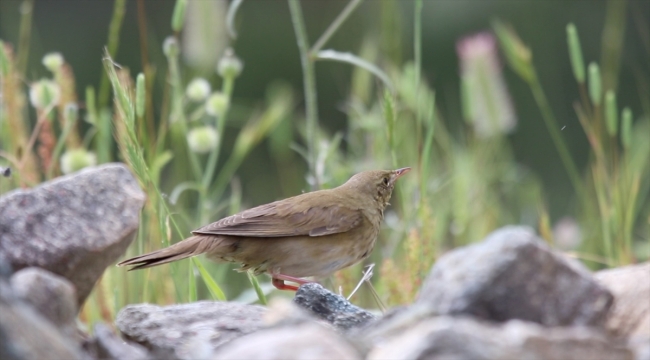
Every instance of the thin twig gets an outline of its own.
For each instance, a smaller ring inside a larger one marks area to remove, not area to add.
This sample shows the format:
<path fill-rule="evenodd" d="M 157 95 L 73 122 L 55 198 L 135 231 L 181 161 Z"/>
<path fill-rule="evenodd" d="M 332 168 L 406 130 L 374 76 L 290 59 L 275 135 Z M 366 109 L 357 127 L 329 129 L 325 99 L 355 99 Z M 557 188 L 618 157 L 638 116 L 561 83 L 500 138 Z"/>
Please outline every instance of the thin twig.
<path fill-rule="evenodd" d="M 351 0 L 347 5 L 337 17 L 329 26 L 313 46 L 309 52 L 310 57 L 314 57 L 340 27 L 356 8 L 360 5 L 363 0 Z"/>

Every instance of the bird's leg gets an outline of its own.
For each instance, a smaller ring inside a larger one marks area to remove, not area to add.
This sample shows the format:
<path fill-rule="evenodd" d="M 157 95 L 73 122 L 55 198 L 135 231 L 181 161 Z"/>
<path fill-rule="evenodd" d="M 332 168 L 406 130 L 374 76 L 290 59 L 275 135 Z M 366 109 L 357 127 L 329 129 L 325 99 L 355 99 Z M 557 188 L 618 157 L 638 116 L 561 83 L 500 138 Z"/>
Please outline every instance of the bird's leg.
<path fill-rule="evenodd" d="M 272 282 L 273 286 L 280 290 L 286 290 L 297 291 L 298 289 L 298 287 L 297 286 L 289 285 L 285 284 L 283 280 L 275 278 L 272 278 Z"/>
<path fill-rule="evenodd" d="M 272 274 L 272 283 L 277 289 L 282 290 L 287 290 L 298 291 L 298 286 L 288 285 L 283 282 L 285 281 L 289 281 L 297 283 L 301 285 L 311 282 L 307 280 L 300 278 L 290 276 L 281 274 Z"/>

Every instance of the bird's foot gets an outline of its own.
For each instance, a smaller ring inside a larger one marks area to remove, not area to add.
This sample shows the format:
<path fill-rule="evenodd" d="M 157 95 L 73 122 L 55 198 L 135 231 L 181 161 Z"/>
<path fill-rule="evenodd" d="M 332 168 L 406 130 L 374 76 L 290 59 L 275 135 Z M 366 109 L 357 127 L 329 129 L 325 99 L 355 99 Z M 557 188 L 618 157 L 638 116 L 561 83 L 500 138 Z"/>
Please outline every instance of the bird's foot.
<path fill-rule="evenodd" d="M 290 281 L 302 285 L 311 282 L 307 280 L 300 278 L 290 276 L 281 274 L 272 274 L 272 283 L 277 289 L 282 290 L 286 290 L 297 291 L 299 286 L 289 285 L 285 284 L 284 281 Z"/>

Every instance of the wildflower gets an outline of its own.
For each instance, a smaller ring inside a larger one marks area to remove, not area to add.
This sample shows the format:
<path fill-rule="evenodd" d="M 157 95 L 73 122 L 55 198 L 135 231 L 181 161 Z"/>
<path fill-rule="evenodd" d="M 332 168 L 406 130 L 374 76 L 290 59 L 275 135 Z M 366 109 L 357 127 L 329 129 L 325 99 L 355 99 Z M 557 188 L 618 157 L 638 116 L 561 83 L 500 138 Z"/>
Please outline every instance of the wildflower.
<path fill-rule="evenodd" d="M 463 91 L 463 102 L 466 120 L 472 124 L 477 135 L 481 137 L 489 137 L 501 133 L 509 133 L 516 127 L 516 119 L 513 107 L 501 71 L 501 65 L 497 56 L 496 40 L 492 34 L 486 33 L 480 33 L 460 40 L 457 44 L 457 52 L 460 58 L 461 76 Z"/>
<path fill-rule="evenodd" d="M 43 109 L 58 103 L 60 96 L 60 89 L 58 85 L 54 81 L 47 79 L 42 79 L 37 82 L 33 83 L 31 86 L 29 95 L 31 104 L 38 109 Z"/>
<path fill-rule="evenodd" d="M 97 160 L 95 154 L 86 150 L 87 149 L 79 148 L 77 149 L 69 150 L 64 153 L 61 158 L 61 170 L 64 174 L 68 174 L 82 169 L 86 167 L 92 166 L 96 165 Z"/>
<path fill-rule="evenodd" d="M 219 61 L 217 66 L 217 70 L 218 74 L 224 78 L 236 78 L 241 72 L 243 68 L 243 64 L 235 55 L 233 49 L 227 49 L 224 54 L 224 55 Z"/>
<path fill-rule="evenodd" d="M 187 136 L 187 140 L 191 151 L 198 153 L 206 153 L 214 149 L 217 145 L 218 140 L 217 131 L 213 127 L 209 126 L 205 126 L 191 129 Z"/>
<path fill-rule="evenodd" d="M 209 82 L 203 78 L 194 78 L 188 85 L 186 89 L 186 94 L 189 99 L 197 102 L 205 100 L 211 92 L 211 87 Z"/>
<path fill-rule="evenodd" d="M 215 92 L 206 100 L 205 104 L 206 112 L 210 115 L 217 117 L 223 115 L 229 107 L 229 98 L 224 94 L 220 92 Z"/>
<path fill-rule="evenodd" d="M 166 57 L 170 58 L 174 58 L 178 56 L 179 52 L 179 45 L 177 40 L 174 36 L 170 36 L 165 39 L 165 40 L 163 44 L 163 51 Z"/>
<path fill-rule="evenodd" d="M 56 52 L 52 52 L 47 54 L 43 57 L 42 62 L 45 67 L 52 72 L 57 72 L 59 68 L 63 65 L 64 61 L 63 57 L 60 53 Z"/>

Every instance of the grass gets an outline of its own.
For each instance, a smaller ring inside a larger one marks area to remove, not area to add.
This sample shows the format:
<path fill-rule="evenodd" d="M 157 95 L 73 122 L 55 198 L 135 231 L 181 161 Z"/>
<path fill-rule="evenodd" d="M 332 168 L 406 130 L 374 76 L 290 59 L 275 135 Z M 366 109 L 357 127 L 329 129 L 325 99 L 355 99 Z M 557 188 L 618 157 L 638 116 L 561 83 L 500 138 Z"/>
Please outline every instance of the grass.
<path fill-rule="evenodd" d="M 517 223 L 533 226 L 551 245 L 559 241 L 552 229 L 544 188 L 538 177 L 516 162 L 505 130 L 485 136 L 477 131 L 476 98 L 499 98 L 491 86 L 464 88 L 458 111 L 445 113 L 434 90 L 422 77 L 422 7 L 430 4 L 419 0 L 414 5 L 413 60 L 398 61 L 398 55 L 379 60 L 380 49 L 393 49 L 400 32 L 384 33 L 380 40 L 369 37 L 363 41 L 358 55 L 327 48 L 328 42 L 362 1 L 352 0 L 313 45 L 309 43 L 300 0 L 288 0 L 304 75 L 303 89 L 295 89 L 283 83 L 273 83 L 253 110 L 244 110 L 232 96 L 242 64 L 231 49 L 220 61 L 218 81 L 210 84 L 220 90 L 190 96 L 186 89 L 191 80 L 179 57 L 186 1 L 178 0 L 171 23 L 173 31 L 163 44 L 167 70 L 154 72 L 144 63 L 145 73 L 135 75 L 115 62 L 125 1 L 116 1 L 103 63 L 105 71 L 98 87 L 87 87 L 78 113 L 70 110 L 79 95 L 69 63 L 49 65 L 58 95 L 42 91 L 39 104 L 30 105 L 25 84 L 25 42 L 29 42 L 30 11 L 23 13 L 18 54 L 5 38 L 0 45 L 0 81 L 3 96 L 0 111 L 0 166 L 11 166 L 14 176 L 0 179 L 0 193 L 19 187 L 31 187 L 61 174 L 63 170 L 112 161 L 126 161 L 148 195 L 138 234 L 126 257 L 154 250 L 184 238 L 190 230 L 242 209 L 242 196 L 238 170 L 261 147 L 267 146 L 282 177 L 296 172 L 296 161 L 305 163 L 310 189 L 334 187 L 361 169 L 411 166 L 415 170 L 396 189 L 376 251 L 367 261 L 335 274 L 324 284 L 349 295 L 362 278 L 365 265 L 376 264 L 371 282 L 374 290 L 362 285 L 351 300 L 365 307 L 410 303 L 435 260 L 449 249 L 475 242 L 502 225 Z M 643 109 L 627 109 L 626 99 L 616 98 L 616 68 L 620 61 L 620 48 L 603 48 L 603 77 L 582 61 L 578 29 L 568 26 L 567 59 L 576 75 L 574 111 L 590 144 L 588 164 L 580 169 L 564 140 L 540 79 L 533 54 L 514 29 L 498 21 L 492 25 L 507 65 L 529 88 L 573 186 L 576 206 L 565 215 L 575 218 L 582 232 L 582 243 L 570 252 L 594 269 L 646 261 L 650 254 L 650 104 L 642 102 Z M 253 291 L 261 304 L 270 294 L 267 278 L 232 273 L 231 266 L 208 263 L 201 257 L 151 269 L 128 273 L 122 268 L 109 267 L 80 314 L 85 323 L 111 322 L 118 310 L 129 303 L 150 302 L 163 304 L 210 299 L 250 299 L 246 292 Z M 349 123 L 342 133 L 329 134 L 320 125 L 315 71 L 319 61 L 340 61 L 352 66 L 346 110 Z M 234 1 L 226 25 L 233 37 L 239 2 Z M 610 9 L 606 26 L 620 26 L 619 9 Z M 647 82 L 641 75 L 638 86 L 640 99 L 649 99 Z M 154 103 L 152 86 L 164 83 L 162 101 Z M 382 29 L 395 29 L 394 19 L 385 15 L 380 18 Z M 500 78 L 501 74 L 479 66 L 479 76 Z M 223 137 L 235 124 L 240 128 L 232 142 Z M 63 158 L 74 150 L 87 154 L 64 163 Z M 146 44 L 140 48 L 144 60 L 152 57 L 147 50 L 160 44 Z M 205 132 L 195 138 L 187 136 L 198 129 Z M 286 192 L 296 194 L 300 190 L 291 187 Z M 394 1 L 380 6 L 396 6 Z"/>

